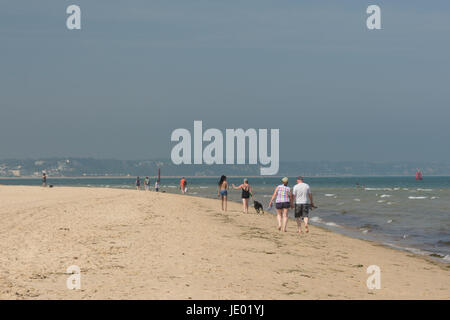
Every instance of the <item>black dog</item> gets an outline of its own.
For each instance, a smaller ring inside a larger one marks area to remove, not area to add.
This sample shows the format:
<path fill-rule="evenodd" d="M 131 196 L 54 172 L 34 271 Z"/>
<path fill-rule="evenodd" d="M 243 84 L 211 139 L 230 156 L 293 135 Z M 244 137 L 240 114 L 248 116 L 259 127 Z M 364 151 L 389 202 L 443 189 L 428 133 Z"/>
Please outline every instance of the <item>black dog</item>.
<path fill-rule="evenodd" d="M 254 207 L 256 211 L 258 214 L 261 213 L 263 214 L 264 212 L 263 207 L 261 203 L 255 200 L 254 201 Z"/>

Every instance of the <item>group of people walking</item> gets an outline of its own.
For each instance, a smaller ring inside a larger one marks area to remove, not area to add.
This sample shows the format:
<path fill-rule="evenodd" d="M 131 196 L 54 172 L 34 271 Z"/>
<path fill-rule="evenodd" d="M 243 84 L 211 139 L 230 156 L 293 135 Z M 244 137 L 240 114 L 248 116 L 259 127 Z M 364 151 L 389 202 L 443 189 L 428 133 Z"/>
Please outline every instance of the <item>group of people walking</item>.
<path fill-rule="evenodd" d="M 248 183 L 248 179 L 244 179 L 242 184 L 238 186 L 232 184 L 232 188 L 236 190 L 242 190 L 241 195 L 242 200 L 243 204 L 243 209 L 244 213 L 248 213 L 248 209 L 249 197 L 253 197 L 253 193 L 252 188 Z M 218 191 L 217 195 L 221 198 L 222 210 L 227 212 L 227 202 L 229 185 L 227 179 L 225 175 L 222 175 L 219 181 L 218 186 Z"/>
<path fill-rule="evenodd" d="M 150 184 L 150 180 L 148 176 L 146 176 L 143 182 L 144 186 L 144 190 L 148 191 L 151 189 Z M 135 183 L 137 190 L 141 190 L 141 180 L 139 176 L 138 176 Z M 160 191 L 159 190 L 159 182 L 157 179 L 154 186 L 156 192 Z"/>
<path fill-rule="evenodd" d="M 303 221 L 304 223 L 306 232 L 309 232 L 308 224 L 310 208 L 311 209 L 315 207 L 311 191 L 309 185 L 303 182 L 303 177 L 299 176 L 297 179 L 297 183 L 293 188 L 292 193 L 288 183 L 288 178 L 284 177 L 281 181 L 283 183 L 276 187 L 268 206 L 271 208 L 275 199 L 275 207 L 277 212 L 278 230 L 286 232 L 288 217 L 288 212 L 289 208 L 294 209 L 294 215 L 297 221 L 298 232 L 302 234 L 302 230 L 301 226 Z"/>
<path fill-rule="evenodd" d="M 297 183 L 292 190 L 288 185 L 289 180 L 286 176 L 280 181 L 283 183 L 276 187 L 269 203 L 271 209 L 275 200 L 275 208 L 277 213 L 278 229 L 280 231 L 286 232 L 288 220 L 288 209 L 294 209 L 294 215 L 297 221 L 298 232 L 302 234 L 302 222 L 304 223 L 306 232 L 309 233 L 308 223 L 310 210 L 315 207 L 311 191 L 309 185 L 303 182 L 303 177 L 297 177 Z M 232 185 L 233 189 L 238 190 L 242 190 L 241 196 L 243 204 L 243 209 L 244 213 L 248 213 L 248 206 L 249 198 L 254 196 L 252 189 L 248 182 L 248 179 L 244 179 L 243 183 L 238 186 Z M 227 202 L 229 185 L 226 176 L 222 175 L 219 181 L 217 194 L 221 199 L 221 206 L 223 211 L 227 211 Z"/>
<path fill-rule="evenodd" d="M 278 229 L 280 231 L 286 232 L 288 220 L 288 213 L 289 209 L 294 209 L 294 215 L 297 222 L 298 232 L 302 234 L 302 223 L 304 224 L 305 232 L 309 233 L 308 223 L 310 210 L 315 207 L 311 191 L 309 185 L 304 182 L 303 177 L 298 176 L 296 180 L 297 184 L 291 189 L 288 185 L 289 179 L 285 177 L 281 179 L 281 184 L 276 187 L 269 203 L 269 208 L 272 208 L 274 202 L 277 215 Z M 251 185 L 246 177 L 239 186 L 232 184 L 233 190 L 241 190 L 241 197 L 243 205 L 243 212 L 248 214 L 249 202 L 250 197 L 254 198 L 254 194 Z M 218 183 L 217 195 L 221 200 L 221 205 L 222 211 L 227 211 L 228 191 L 230 187 L 226 176 L 222 175 Z M 188 191 L 186 178 L 182 177 L 179 187 L 183 196 Z M 143 181 L 145 190 L 150 190 L 150 180 L 148 176 Z M 141 182 L 138 176 L 135 183 L 138 191 L 141 187 Z M 159 191 L 159 182 L 155 182 L 155 191 Z"/>

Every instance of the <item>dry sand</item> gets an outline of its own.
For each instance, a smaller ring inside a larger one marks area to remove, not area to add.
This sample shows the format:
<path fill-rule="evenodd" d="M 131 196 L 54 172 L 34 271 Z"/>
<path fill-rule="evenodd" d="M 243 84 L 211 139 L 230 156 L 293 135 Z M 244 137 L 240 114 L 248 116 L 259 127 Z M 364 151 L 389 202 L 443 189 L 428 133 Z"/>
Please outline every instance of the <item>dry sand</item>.
<path fill-rule="evenodd" d="M 298 235 L 294 223 L 290 220 L 287 234 L 276 231 L 276 218 L 270 214 L 261 215 L 240 213 L 241 204 L 229 203 L 229 212 L 221 213 L 219 200 L 131 190 L 59 187 L 55 188 L 0 186 L 0 298 L 7 299 L 384 299 L 450 299 L 450 267 L 426 258 L 388 248 L 366 241 L 353 239 L 314 226 L 309 234 Z M 66 268 L 74 264 L 81 268 L 81 290 L 68 290 L 66 286 Z M 381 290 L 369 290 L 366 285 L 366 267 L 377 264 L 381 269 Z"/>

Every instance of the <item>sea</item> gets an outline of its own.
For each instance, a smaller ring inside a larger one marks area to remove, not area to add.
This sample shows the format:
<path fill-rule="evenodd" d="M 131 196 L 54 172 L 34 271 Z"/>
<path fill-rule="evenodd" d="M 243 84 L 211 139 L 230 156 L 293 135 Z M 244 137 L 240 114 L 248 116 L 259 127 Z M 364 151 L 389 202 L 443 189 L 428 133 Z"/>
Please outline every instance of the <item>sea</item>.
<path fill-rule="evenodd" d="M 427 255 L 443 262 L 450 263 L 450 176 L 429 176 L 418 182 L 414 177 L 390 177 L 315 177 L 305 178 L 305 182 L 310 185 L 317 208 L 310 212 L 310 223 L 353 237 L 374 241 L 389 247 L 409 251 L 416 254 Z M 135 189 L 135 177 L 113 178 L 106 177 L 60 178 L 49 177 L 47 183 L 55 188 L 61 186 L 97 187 Z M 275 214 L 274 209 L 267 206 L 275 188 L 280 182 L 280 177 L 250 177 L 249 182 L 253 189 L 256 200 L 263 204 L 265 211 Z M 217 199 L 217 186 L 218 178 L 191 177 L 187 178 L 189 195 Z M 160 192 L 179 193 L 179 178 L 171 178 L 161 177 Z M 41 185 L 41 179 L 9 178 L 0 180 L 0 185 Z M 229 190 L 229 200 L 240 202 L 240 191 Z M 238 185 L 242 183 L 244 177 L 228 177 L 228 183 Z M 291 188 L 295 183 L 295 177 L 289 177 Z M 152 192 L 156 177 L 151 177 Z M 293 216 L 292 209 L 289 214 Z"/>

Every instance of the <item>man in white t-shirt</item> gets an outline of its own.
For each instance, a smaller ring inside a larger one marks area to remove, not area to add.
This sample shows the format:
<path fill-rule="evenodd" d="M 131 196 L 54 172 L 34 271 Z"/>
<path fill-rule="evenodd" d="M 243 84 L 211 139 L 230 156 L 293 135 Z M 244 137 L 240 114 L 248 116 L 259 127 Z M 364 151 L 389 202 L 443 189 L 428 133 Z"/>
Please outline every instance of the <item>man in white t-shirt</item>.
<path fill-rule="evenodd" d="M 297 179 L 297 183 L 293 189 L 293 201 L 295 201 L 295 218 L 297 219 L 298 231 L 300 233 L 302 233 L 301 225 L 302 219 L 305 224 L 305 230 L 308 234 L 309 231 L 308 226 L 309 211 L 311 207 L 314 207 L 314 204 L 312 194 L 309 185 L 303 182 L 303 177 L 299 176 Z"/>

